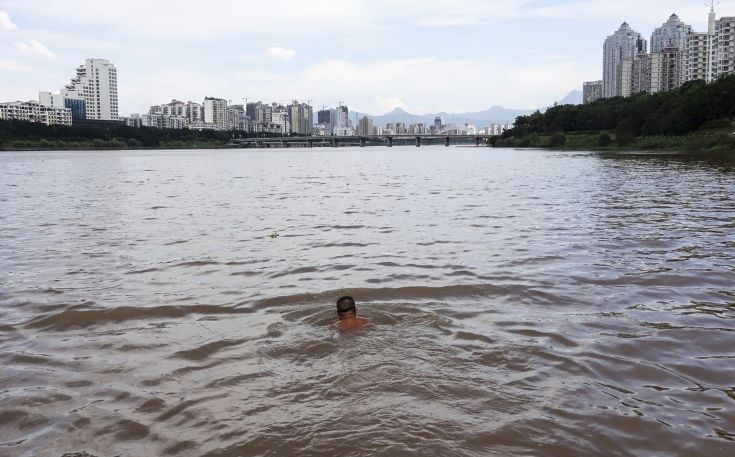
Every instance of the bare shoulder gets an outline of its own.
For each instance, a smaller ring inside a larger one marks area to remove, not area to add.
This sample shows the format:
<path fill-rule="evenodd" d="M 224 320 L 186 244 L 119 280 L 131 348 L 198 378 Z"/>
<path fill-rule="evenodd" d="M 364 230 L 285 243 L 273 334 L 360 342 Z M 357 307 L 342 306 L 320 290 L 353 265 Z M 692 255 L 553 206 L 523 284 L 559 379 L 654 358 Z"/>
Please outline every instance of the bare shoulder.
<path fill-rule="evenodd" d="M 345 331 L 350 331 L 362 329 L 365 329 L 373 325 L 372 321 L 368 319 L 360 317 L 353 317 L 355 318 L 345 319 L 337 322 L 336 325 L 340 330 Z"/>

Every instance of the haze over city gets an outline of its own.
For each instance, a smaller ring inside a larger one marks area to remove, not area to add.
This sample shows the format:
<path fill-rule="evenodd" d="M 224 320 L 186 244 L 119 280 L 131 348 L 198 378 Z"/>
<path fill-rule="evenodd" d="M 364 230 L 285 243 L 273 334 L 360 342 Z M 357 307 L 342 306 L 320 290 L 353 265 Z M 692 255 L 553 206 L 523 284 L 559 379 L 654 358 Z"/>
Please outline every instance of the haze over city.
<path fill-rule="evenodd" d="M 101 3 L 89 0 L 72 0 L 67 2 L 0 0 L 0 69 L 3 73 L 0 100 L 35 99 L 39 90 L 56 90 L 67 81 L 78 63 L 91 56 L 111 59 L 119 69 L 120 114 L 146 111 L 152 105 L 176 99 L 200 100 L 207 96 L 225 97 L 238 104 L 245 98 L 286 102 L 293 99 L 312 100 L 313 106 L 334 106 L 343 101 L 356 111 L 381 114 L 398 107 L 415 113 L 474 111 L 498 105 L 514 108 L 539 108 L 560 99 L 586 81 L 600 79 L 602 40 L 625 20 L 646 37 L 674 11 L 697 29 L 705 29 L 708 9 L 701 1 L 648 1 L 643 9 L 640 2 L 568 1 L 403 1 L 398 4 L 386 1 L 304 2 L 285 0 L 274 9 L 271 3 L 218 0 L 208 2 L 134 1 Z M 735 1 L 722 1 L 717 8 L 724 11 L 735 9 Z"/>

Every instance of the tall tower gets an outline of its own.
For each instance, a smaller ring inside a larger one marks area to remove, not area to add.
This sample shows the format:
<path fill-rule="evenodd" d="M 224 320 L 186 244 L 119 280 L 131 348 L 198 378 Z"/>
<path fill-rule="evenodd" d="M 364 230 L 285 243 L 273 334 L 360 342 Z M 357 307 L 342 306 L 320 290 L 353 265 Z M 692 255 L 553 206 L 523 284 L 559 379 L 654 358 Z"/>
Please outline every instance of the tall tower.
<path fill-rule="evenodd" d="M 623 62 L 632 60 L 639 54 L 647 52 L 647 44 L 646 40 L 642 38 L 641 34 L 633 30 L 625 21 L 616 32 L 605 40 L 603 51 L 603 97 L 607 98 L 624 95 L 623 87 L 625 82 Z"/>
<path fill-rule="evenodd" d="M 714 78 L 714 63 L 715 57 L 714 40 L 716 32 L 716 14 L 714 8 L 715 0 L 711 0 L 711 9 L 709 14 L 708 23 L 707 59 L 706 82 L 712 82 Z"/>
<path fill-rule="evenodd" d="M 117 72 L 115 67 L 111 62 L 101 59 L 87 59 L 84 65 L 77 68 L 77 75 L 60 91 L 65 99 L 80 99 L 86 101 L 86 118 L 96 120 L 118 121 L 119 117 L 117 80 Z"/>
<path fill-rule="evenodd" d="M 692 32 L 692 27 L 682 22 L 676 14 L 672 14 L 669 18 L 667 22 L 660 27 L 655 29 L 652 35 L 650 46 L 650 53 L 658 53 L 663 51 L 664 49 L 674 47 L 683 50 L 685 45 L 686 36 Z"/>
<path fill-rule="evenodd" d="M 229 119 L 228 102 L 223 99 L 210 97 L 206 97 L 203 104 L 204 118 L 204 122 L 213 126 L 217 130 L 223 131 L 228 130 L 229 124 Z"/>

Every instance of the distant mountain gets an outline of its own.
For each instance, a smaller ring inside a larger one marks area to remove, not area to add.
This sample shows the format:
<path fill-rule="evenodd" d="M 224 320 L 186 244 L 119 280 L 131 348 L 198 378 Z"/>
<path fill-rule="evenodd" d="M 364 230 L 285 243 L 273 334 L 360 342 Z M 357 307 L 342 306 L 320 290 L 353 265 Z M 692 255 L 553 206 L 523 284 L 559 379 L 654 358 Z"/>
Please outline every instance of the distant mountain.
<path fill-rule="evenodd" d="M 527 110 L 509 109 L 499 106 L 495 106 L 487 110 L 478 112 L 460 113 L 447 113 L 445 112 L 420 115 L 409 113 L 399 107 L 390 112 L 385 114 L 376 116 L 368 115 L 373 118 L 373 124 L 384 126 L 389 123 L 397 123 L 402 122 L 408 124 L 421 123 L 429 125 L 433 124 L 436 117 L 441 116 L 444 122 L 450 124 L 472 124 L 479 127 L 483 127 L 493 123 L 512 123 L 516 117 L 533 113 L 536 110 Z M 363 117 L 365 113 L 358 113 L 358 117 Z M 354 120 L 355 112 L 349 114 Z"/>
<path fill-rule="evenodd" d="M 392 111 L 383 115 L 375 116 L 370 116 L 373 118 L 373 122 L 379 125 L 384 125 L 388 123 L 394 123 L 403 122 L 408 124 L 421 123 L 428 123 L 427 119 L 431 116 L 431 122 L 433 122 L 433 118 L 431 114 L 423 115 L 417 115 L 409 113 L 402 109 L 397 107 Z M 360 117 L 362 117 L 361 113 Z"/>
<path fill-rule="evenodd" d="M 494 106 L 486 110 L 477 112 L 457 113 L 432 113 L 420 115 L 410 113 L 400 108 L 396 108 L 391 112 L 381 115 L 367 115 L 373 119 L 373 124 L 384 126 L 389 123 L 397 123 L 402 122 L 408 124 L 422 123 L 429 125 L 433 124 L 435 117 L 441 116 L 446 124 L 472 124 L 479 128 L 485 127 L 493 123 L 506 124 L 514 122 L 517 117 L 531 114 L 537 110 L 510 109 L 499 106 Z M 574 90 L 556 104 L 582 104 L 582 91 Z M 350 117 L 354 120 L 356 114 L 360 117 L 366 116 L 364 113 L 351 112 Z M 539 108 L 540 112 L 546 111 L 547 108 Z"/>
<path fill-rule="evenodd" d="M 574 105 L 578 105 L 583 103 L 583 92 L 579 90 L 573 90 L 563 99 L 557 104 L 562 105 L 569 104 Z"/>

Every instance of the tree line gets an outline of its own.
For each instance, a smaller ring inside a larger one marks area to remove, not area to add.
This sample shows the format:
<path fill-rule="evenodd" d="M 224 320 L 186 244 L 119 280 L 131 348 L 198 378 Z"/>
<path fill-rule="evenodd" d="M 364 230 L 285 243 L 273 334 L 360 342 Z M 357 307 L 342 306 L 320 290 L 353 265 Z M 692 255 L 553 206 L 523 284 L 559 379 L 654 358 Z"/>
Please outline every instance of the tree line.
<path fill-rule="evenodd" d="M 102 127 L 82 125 L 65 126 L 61 125 L 46 125 L 41 123 L 13 120 L 2 120 L 0 124 L 0 147 L 7 149 L 19 149 L 37 147 L 62 148 L 95 147 L 128 148 L 188 147 L 207 146 L 225 146 L 235 137 L 247 137 L 256 135 L 237 131 L 226 131 L 178 129 L 162 129 L 147 127 L 136 128 L 123 125 L 110 125 Z"/>
<path fill-rule="evenodd" d="M 590 104 L 553 106 L 544 113 L 538 111 L 530 115 L 518 117 L 513 128 L 503 134 L 501 139 L 526 138 L 530 135 L 551 135 L 578 132 L 602 131 L 614 133 L 618 138 L 634 138 L 640 136 L 671 135 L 681 135 L 707 128 L 729 128 L 732 124 L 731 120 L 735 115 L 735 74 L 707 84 L 703 81 L 692 81 L 675 90 L 653 94 L 640 93 L 627 98 L 617 97 L 599 100 Z"/>

